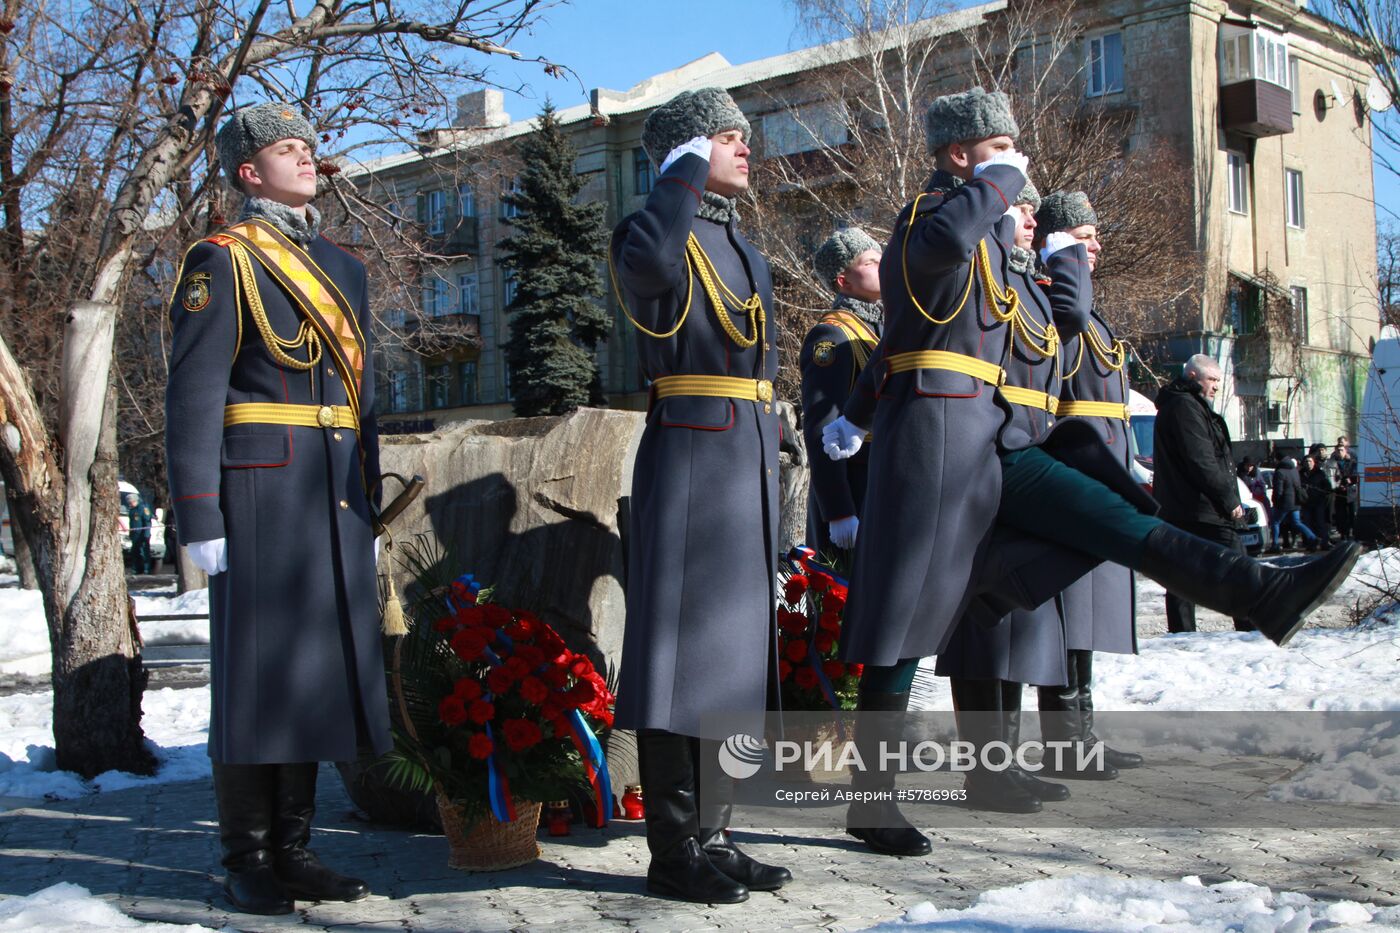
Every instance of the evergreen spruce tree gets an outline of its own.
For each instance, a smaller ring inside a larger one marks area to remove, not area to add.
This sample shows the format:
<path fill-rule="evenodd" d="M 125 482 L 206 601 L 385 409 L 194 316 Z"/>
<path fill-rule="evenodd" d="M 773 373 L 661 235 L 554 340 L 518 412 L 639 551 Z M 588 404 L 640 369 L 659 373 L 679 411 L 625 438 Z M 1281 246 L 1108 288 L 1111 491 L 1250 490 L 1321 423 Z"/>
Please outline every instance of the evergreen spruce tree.
<path fill-rule="evenodd" d="M 499 243 L 499 263 L 516 278 L 516 294 L 506 308 L 510 321 L 510 336 L 505 348 L 510 367 L 514 412 L 521 416 L 566 413 L 586 404 L 603 404 L 601 380 L 594 353 L 599 342 L 606 339 L 612 321 L 600 300 L 604 286 L 599 271 L 607 241 L 603 203 L 574 203 L 583 183 L 574 171 L 575 150 L 563 133 L 552 106 L 547 100 L 539 117 L 539 128 L 521 143 L 520 153 L 524 167 L 517 190 L 504 198 L 519 214 L 507 220 L 514 231 Z"/>

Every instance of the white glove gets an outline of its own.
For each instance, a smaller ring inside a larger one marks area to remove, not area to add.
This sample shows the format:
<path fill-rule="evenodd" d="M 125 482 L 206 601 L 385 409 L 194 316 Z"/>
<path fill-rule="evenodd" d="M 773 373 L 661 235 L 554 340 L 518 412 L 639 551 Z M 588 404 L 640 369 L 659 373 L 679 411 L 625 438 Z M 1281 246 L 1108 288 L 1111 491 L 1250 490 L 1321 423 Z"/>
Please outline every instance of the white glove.
<path fill-rule="evenodd" d="M 832 460 L 840 460 L 852 457 L 859 451 L 864 441 L 865 431 L 851 424 L 843 415 L 824 426 L 822 435 L 823 449 Z"/>
<path fill-rule="evenodd" d="M 1057 231 L 1048 235 L 1040 252 L 1042 262 L 1048 262 L 1049 257 L 1060 250 L 1070 247 L 1079 242 L 1077 238 L 1065 231 Z"/>
<path fill-rule="evenodd" d="M 673 163 L 681 157 L 689 153 L 697 154 L 707 162 L 709 161 L 712 148 L 712 142 L 710 138 L 703 136 L 698 136 L 672 149 L 659 168 L 659 174 L 664 174 Z"/>
<path fill-rule="evenodd" d="M 859 524 L 859 518 L 853 515 L 829 523 L 829 535 L 833 544 L 839 548 L 848 549 L 854 546 Z"/>
<path fill-rule="evenodd" d="M 1028 171 L 1029 161 L 1028 157 L 1018 151 L 1011 149 L 997 154 L 974 167 L 974 178 L 979 177 L 987 167 L 995 165 L 1009 165 L 1019 170 L 1023 177 L 1029 178 Z"/>
<path fill-rule="evenodd" d="M 375 566 L 377 567 L 381 550 L 381 538 L 377 537 L 373 540 L 374 550 L 374 558 Z"/>
<path fill-rule="evenodd" d="M 227 570 L 227 548 L 226 537 L 212 540 L 188 543 L 186 547 L 189 556 L 193 563 L 208 575 L 213 576 Z"/>

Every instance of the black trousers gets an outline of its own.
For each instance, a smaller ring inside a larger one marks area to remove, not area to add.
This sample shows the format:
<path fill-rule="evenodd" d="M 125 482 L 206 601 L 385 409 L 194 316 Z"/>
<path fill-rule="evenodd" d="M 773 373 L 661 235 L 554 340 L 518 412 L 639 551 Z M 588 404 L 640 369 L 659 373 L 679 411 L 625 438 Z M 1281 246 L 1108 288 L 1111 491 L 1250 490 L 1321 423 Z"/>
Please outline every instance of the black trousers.
<path fill-rule="evenodd" d="M 1171 522 L 1175 526 L 1198 537 L 1214 542 L 1239 553 L 1246 552 L 1234 528 L 1226 525 L 1207 522 Z M 1168 631 L 1173 633 L 1197 631 L 1194 605 L 1168 592 L 1166 596 L 1166 614 Z M 1236 630 L 1249 630 L 1253 628 L 1236 620 L 1235 624 Z"/>

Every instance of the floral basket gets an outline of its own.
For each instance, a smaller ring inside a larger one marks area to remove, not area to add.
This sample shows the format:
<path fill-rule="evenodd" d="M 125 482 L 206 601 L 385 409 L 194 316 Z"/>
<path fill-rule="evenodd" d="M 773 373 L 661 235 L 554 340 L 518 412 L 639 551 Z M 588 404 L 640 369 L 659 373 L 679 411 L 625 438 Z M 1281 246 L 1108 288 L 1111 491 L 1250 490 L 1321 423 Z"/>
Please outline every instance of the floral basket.
<path fill-rule="evenodd" d="M 417 580 L 408 630 L 393 646 L 390 685 L 403 724 L 396 731 L 389 777 L 399 785 L 434 792 L 452 852 L 452 866 L 493 871 L 526 863 L 539 855 L 534 839 L 540 817 L 540 802 L 585 794 L 596 825 L 603 825 L 612 814 L 612 794 L 606 761 L 593 728 L 611 726 L 613 695 L 589 658 L 570 650 L 556 632 L 533 613 L 494 604 L 490 593 L 469 574 L 456 574 L 451 558 L 429 539 L 421 538 L 407 547 L 408 563 Z"/>
<path fill-rule="evenodd" d="M 779 649 L 778 671 L 783 709 L 797 711 L 839 711 L 855 709 L 863 664 L 846 664 L 837 657 L 849 585 L 832 567 L 819 562 L 811 548 L 795 547 L 789 555 L 785 567 L 780 571 L 781 599 L 777 610 Z"/>

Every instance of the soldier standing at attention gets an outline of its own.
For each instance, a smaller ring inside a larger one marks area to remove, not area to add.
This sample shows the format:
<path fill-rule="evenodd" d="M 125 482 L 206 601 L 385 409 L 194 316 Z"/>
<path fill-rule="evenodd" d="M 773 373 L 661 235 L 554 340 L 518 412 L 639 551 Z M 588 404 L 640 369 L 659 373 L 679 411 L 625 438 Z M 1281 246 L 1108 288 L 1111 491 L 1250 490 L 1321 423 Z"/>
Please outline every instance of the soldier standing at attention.
<path fill-rule="evenodd" d="M 379 755 L 391 747 L 381 642 L 370 493 L 379 478 L 366 274 L 362 263 L 317 233 L 315 134 L 307 120 L 289 106 L 270 102 L 234 113 L 217 134 L 218 157 L 229 185 L 246 196 L 239 222 L 187 251 L 171 305 L 173 337 L 166 402 L 169 481 L 181 539 L 210 580 L 212 698 L 209 737 L 227 896 L 240 911 L 261 914 L 290 914 L 294 900 L 357 900 L 369 894 L 367 885 L 324 868 L 308 848 L 319 761 L 354 759 L 362 748 Z"/>
<path fill-rule="evenodd" d="M 881 265 L 882 294 L 887 314 L 886 332 L 844 410 L 823 432 L 824 450 L 837 459 L 857 453 L 868 430 L 876 437 L 842 640 L 842 660 L 866 664 L 863 678 L 886 692 L 908 691 L 920 658 L 943 650 L 955 626 L 973 606 L 994 622 L 1012 608 L 1036 608 L 1104 559 L 1132 567 L 1193 600 L 1250 620 L 1273 641 L 1283 645 L 1302 627 L 1305 617 L 1339 585 L 1359 555 L 1356 547 L 1289 568 L 1273 568 L 1175 529 L 1150 514 L 1155 507 L 1107 450 L 1097 429 L 1076 418 L 1063 419 L 1041 438 L 1014 410 L 1031 398 L 1008 383 L 1012 339 L 1040 342 L 1021 295 L 1008 283 L 1003 245 L 1010 240 L 1008 211 L 1027 180 L 1028 160 L 1013 148 L 1017 127 L 1005 95 L 977 89 L 936 99 L 927 110 L 927 133 L 937 168 L 927 187 L 900 215 Z M 1078 241 L 1052 255 L 1052 291 L 1088 287 L 1086 247 Z"/>
<path fill-rule="evenodd" d="M 1094 650 L 1133 655 L 1137 650 L 1135 634 L 1135 587 L 1132 569 L 1105 562 L 1066 589 L 1061 597 L 1065 615 L 1066 679 L 1064 687 L 1042 686 L 1038 690 L 1042 737 L 1046 740 L 1066 740 L 1091 746 L 1100 742 L 1093 732 L 1092 659 Z M 1087 321 L 1070 322 L 1057 315 L 1063 346 L 1064 379 L 1059 408 L 1060 417 L 1081 417 L 1097 428 L 1109 450 L 1127 469 L 1132 457 L 1128 441 L 1128 350 L 1116 336 L 1102 310 L 1095 308 Z M 1045 197 L 1036 215 L 1036 239 L 1048 250 L 1069 237 L 1086 245 L 1089 273 L 1095 271 L 1102 248 L 1098 235 L 1098 216 L 1083 191 L 1055 192 Z M 1117 778 L 1119 770 L 1141 767 L 1142 756 L 1105 747 L 1102 767 L 1079 768 L 1079 751 L 1061 757 L 1058 770 L 1051 759 L 1045 762 L 1045 773 L 1067 778 L 1101 780 Z"/>
<path fill-rule="evenodd" d="M 642 371 L 652 383 L 649 411 L 633 469 L 625 636 L 618 691 L 617 726 L 636 729 L 650 859 L 646 888 L 654 894 L 703 903 L 739 903 L 753 890 L 775 890 L 792 878 L 787 869 L 760 864 L 736 848 L 726 834 L 732 808 L 732 781 L 701 782 L 702 763 L 715 764 L 719 741 L 738 730 L 761 737 L 769 696 L 776 697 L 776 587 L 779 422 L 771 387 L 778 368 L 769 265 L 739 231 L 734 198 L 748 188 L 749 123 L 724 89 L 705 88 L 681 93 L 646 118 L 642 144 L 661 172 L 644 208 L 623 220 L 614 231 L 609 255 L 619 306 L 640 332 L 638 347 Z"/>

